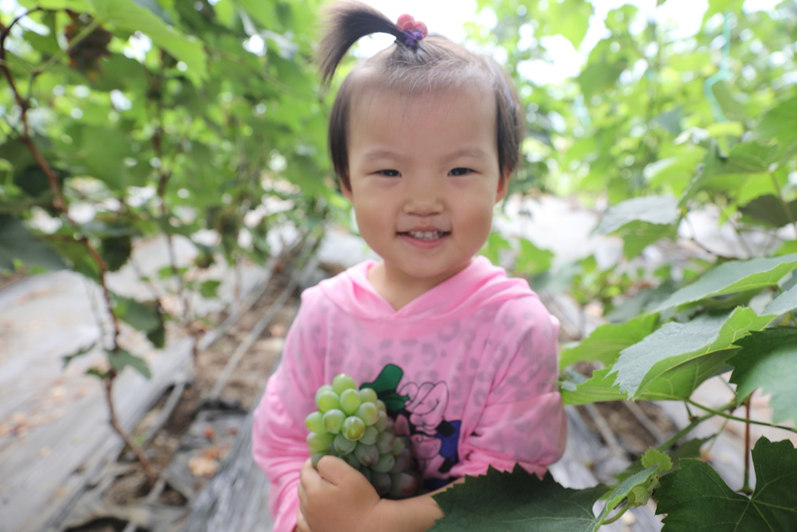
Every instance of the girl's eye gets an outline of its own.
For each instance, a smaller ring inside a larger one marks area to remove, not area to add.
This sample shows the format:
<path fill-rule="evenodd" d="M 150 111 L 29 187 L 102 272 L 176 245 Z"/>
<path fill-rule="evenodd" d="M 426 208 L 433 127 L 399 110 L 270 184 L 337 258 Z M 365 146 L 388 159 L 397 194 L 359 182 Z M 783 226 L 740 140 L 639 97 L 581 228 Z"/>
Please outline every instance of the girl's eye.
<path fill-rule="evenodd" d="M 376 172 L 378 174 L 387 177 L 398 177 L 401 175 L 398 170 L 390 169 L 384 169 Z"/>
<path fill-rule="evenodd" d="M 469 174 L 473 172 L 473 170 L 469 168 L 459 167 L 458 167 L 449 171 L 449 175 L 456 176 L 463 176 Z"/>

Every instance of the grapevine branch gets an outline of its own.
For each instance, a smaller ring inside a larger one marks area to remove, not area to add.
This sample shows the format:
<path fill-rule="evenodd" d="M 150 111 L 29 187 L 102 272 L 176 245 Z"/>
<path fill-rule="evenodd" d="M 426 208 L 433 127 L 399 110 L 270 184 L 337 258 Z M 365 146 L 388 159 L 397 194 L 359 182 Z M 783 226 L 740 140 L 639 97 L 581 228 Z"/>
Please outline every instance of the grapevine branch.
<path fill-rule="evenodd" d="M 730 420 L 748 424 L 752 424 L 780 429 L 792 432 L 797 433 L 797 427 L 790 427 L 746 418 L 734 416 L 723 411 L 722 410 L 728 409 L 736 406 L 736 401 L 732 402 L 731 406 L 727 406 L 719 410 L 713 409 L 707 406 L 698 403 L 691 399 L 687 399 L 689 403 L 713 416 L 719 416 Z"/>
<path fill-rule="evenodd" d="M 80 226 L 70 215 L 67 203 L 55 172 L 42 154 L 30 133 L 31 130 L 27 114 L 30 104 L 29 100 L 23 97 L 8 66 L 7 57 L 6 40 L 13 26 L 23 18 L 38 10 L 37 8 L 28 11 L 13 20 L 11 24 L 3 29 L 0 38 L 0 69 L 7 80 L 15 101 L 20 109 L 20 122 L 22 126 L 21 139 L 46 177 L 54 195 L 52 205 L 73 231 L 71 240 L 82 245 L 99 269 L 98 280 L 106 307 L 111 319 L 110 352 L 117 352 L 120 348 L 119 343 L 120 327 L 118 317 L 114 311 L 110 289 L 107 284 L 107 265 L 97 250 L 82 232 Z M 111 371 L 104 378 L 111 426 L 133 451 L 140 460 L 148 479 L 154 479 L 151 465 L 143 452 L 123 429 L 118 421 L 112 398 L 112 385 L 117 375 L 115 371 Z"/>

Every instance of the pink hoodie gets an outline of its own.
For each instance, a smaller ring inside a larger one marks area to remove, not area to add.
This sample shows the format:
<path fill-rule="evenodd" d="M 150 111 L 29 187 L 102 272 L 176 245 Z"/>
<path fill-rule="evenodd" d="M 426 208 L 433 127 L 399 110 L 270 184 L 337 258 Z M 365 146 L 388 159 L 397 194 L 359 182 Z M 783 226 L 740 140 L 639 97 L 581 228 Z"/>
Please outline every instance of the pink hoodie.
<path fill-rule="evenodd" d="M 315 409 L 314 398 L 317 388 L 342 371 L 352 376 L 358 384 L 369 383 L 384 397 L 391 397 L 387 407 L 404 434 L 410 434 L 414 454 L 424 475 L 426 489 L 434 489 L 464 475 L 483 475 L 489 466 L 508 471 L 518 462 L 528 471 L 542 475 L 564 452 L 566 423 L 557 385 L 557 320 L 549 314 L 525 280 L 507 277 L 503 269 L 492 265 L 485 257 L 476 257 L 467 268 L 396 311 L 373 289 L 365 276 L 373 261 L 360 264 L 303 292 L 301 308 L 287 336 L 281 363 L 270 378 L 254 419 L 253 456 L 270 480 L 270 507 L 276 532 L 293 530 L 298 506 L 297 488 L 302 464 L 308 457 L 304 418 Z"/>

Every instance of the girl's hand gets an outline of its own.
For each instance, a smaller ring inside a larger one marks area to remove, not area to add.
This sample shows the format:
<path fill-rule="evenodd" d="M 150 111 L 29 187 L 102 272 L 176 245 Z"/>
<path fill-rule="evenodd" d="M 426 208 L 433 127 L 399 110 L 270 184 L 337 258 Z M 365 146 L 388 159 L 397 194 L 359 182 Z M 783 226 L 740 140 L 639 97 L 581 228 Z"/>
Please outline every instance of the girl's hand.
<path fill-rule="evenodd" d="M 301 471 L 298 492 L 300 502 L 298 532 L 347 531 L 354 531 L 362 529 L 378 530 L 367 525 L 381 499 L 368 480 L 358 471 L 339 458 L 327 456 L 318 461 L 318 471 L 313 467 L 310 460 L 306 461 Z"/>

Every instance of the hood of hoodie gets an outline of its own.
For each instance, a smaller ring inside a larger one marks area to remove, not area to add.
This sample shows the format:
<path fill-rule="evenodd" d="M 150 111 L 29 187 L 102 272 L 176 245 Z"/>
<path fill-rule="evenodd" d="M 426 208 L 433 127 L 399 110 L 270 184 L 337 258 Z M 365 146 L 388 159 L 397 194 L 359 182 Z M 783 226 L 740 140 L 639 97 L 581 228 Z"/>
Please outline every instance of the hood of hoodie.
<path fill-rule="evenodd" d="M 367 271 L 378 262 L 369 260 L 354 266 L 332 278 L 320 282 L 319 287 L 330 300 L 343 311 L 358 318 L 380 320 L 425 321 L 448 320 L 461 315 L 472 314 L 482 308 L 512 299 L 524 297 L 536 297 L 525 279 L 507 277 L 504 269 L 494 265 L 485 257 L 477 255 L 466 268 L 418 297 L 397 311 L 376 291 L 367 279 Z"/>

